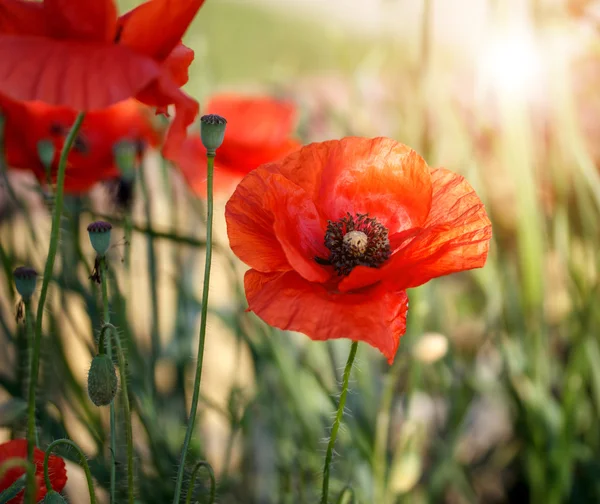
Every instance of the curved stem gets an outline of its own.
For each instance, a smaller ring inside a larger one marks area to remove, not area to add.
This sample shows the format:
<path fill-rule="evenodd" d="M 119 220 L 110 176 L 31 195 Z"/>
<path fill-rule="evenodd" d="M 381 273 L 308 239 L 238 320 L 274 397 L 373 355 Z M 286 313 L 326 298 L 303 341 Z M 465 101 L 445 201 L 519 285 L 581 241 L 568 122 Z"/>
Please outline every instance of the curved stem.
<path fill-rule="evenodd" d="M 181 493 L 187 453 L 194 428 L 199 397 L 202 371 L 203 357 L 206 333 L 206 325 L 212 252 L 213 205 L 213 186 L 214 154 L 207 153 L 207 217 L 206 252 L 200 328 L 196 371 L 190 415 L 183 445 L 177 477 L 173 504 L 178 504 Z"/>
<path fill-rule="evenodd" d="M 351 497 L 350 503 L 354 504 L 355 500 L 355 496 L 354 491 L 351 486 L 346 486 L 342 491 L 339 496 L 337 502 L 337 504 L 343 504 L 345 496 L 349 493 Z"/>
<path fill-rule="evenodd" d="M 115 458 L 116 450 L 116 435 L 115 431 L 116 421 L 114 400 L 109 404 L 110 442 L 111 459 L 110 468 L 110 503 L 113 504 L 117 501 L 115 499 L 116 493 L 116 462 Z M 103 322 L 105 325 L 110 323 L 110 317 L 108 291 L 108 267 L 106 257 L 100 258 L 102 299 L 103 303 Z M 99 353 L 103 354 L 105 350 L 104 339 L 104 333 L 102 330 L 99 340 Z M 110 343 L 107 348 L 107 355 L 112 361 L 112 346 Z"/>
<path fill-rule="evenodd" d="M 125 418 L 127 453 L 128 481 L 128 504 L 134 504 L 134 479 L 133 456 L 133 442 L 131 413 L 126 376 L 127 372 L 127 365 L 124 353 L 121 344 L 119 336 L 115 327 L 111 324 L 106 324 L 102 329 L 101 337 L 107 329 L 110 333 L 112 342 L 116 347 L 121 385 L 121 390 L 123 397 L 123 406 Z"/>
<path fill-rule="evenodd" d="M 334 447 L 338 432 L 343 416 L 348 389 L 349 379 L 352 367 L 359 343 L 355 340 L 352 344 L 349 356 L 344 371 L 342 388 L 336 417 L 331 432 L 331 434 L 327 449 L 323 472 L 323 484 L 322 489 L 321 504 L 327 504 L 328 498 L 330 470 L 330 466 L 333 454 Z"/>
<path fill-rule="evenodd" d="M 37 312 L 31 362 L 29 381 L 28 408 L 28 461 L 33 462 L 34 445 L 33 440 L 35 428 L 35 405 L 36 391 L 39 367 L 42 325 L 46 298 L 56 256 L 60 232 L 60 223 L 62 214 L 65 174 L 68 155 L 84 120 L 85 113 L 81 112 L 77 117 L 67 137 L 60 155 L 56 187 L 55 206 L 53 214 L 49 248 L 43 276 Z M 34 496 L 30 496 L 29 502 L 33 502 Z"/>
<path fill-rule="evenodd" d="M 53 449 L 59 445 L 64 444 L 68 445 L 76 450 L 80 456 L 81 464 L 84 470 L 86 477 L 90 499 L 90 504 L 96 504 L 96 498 L 94 492 L 93 482 L 91 472 L 85 455 L 78 445 L 72 441 L 67 439 L 59 439 L 51 443 L 46 450 L 44 460 L 44 477 L 47 490 L 51 490 L 52 487 L 50 479 L 48 466 L 49 458 Z"/>
<path fill-rule="evenodd" d="M 214 473 L 212 467 L 208 462 L 204 461 L 199 461 L 196 465 L 192 473 L 189 487 L 186 500 L 186 504 L 190 504 L 191 502 L 193 492 L 195 485 L 196 478 L 200 468 L 205 467 L 208 473 L 211 483 L 209 500 L 209 504 L 213 504 L 215 499 L 216 489 L 216 481 Z"/>
<path fill-rule="evenodd" d="M 36 468 L 34 464 L 20 457 L 14 457 L 3 461 L 0 465 L 0 482 L 4 477 L 5 473 L 11 469 L 17 467 L 21 467 L 25 469 L 26 473 L 26 494 L 33 496 L 32 501 L 35 500 L 36 494 L 36 483 L 35 472 Z"/>

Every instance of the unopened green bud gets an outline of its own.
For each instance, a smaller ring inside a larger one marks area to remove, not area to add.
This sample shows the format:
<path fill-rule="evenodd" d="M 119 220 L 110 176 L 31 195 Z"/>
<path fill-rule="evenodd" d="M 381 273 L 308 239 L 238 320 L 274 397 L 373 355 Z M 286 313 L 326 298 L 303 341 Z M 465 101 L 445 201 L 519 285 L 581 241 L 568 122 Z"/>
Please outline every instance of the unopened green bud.
<path fill-rule="evenodd" d="M 225 118 L 215 114 L 201 116 L 201 136 L 202 142 L 208 153 L 214 156 L 215 152 L 221 145 L 224 139 L 226 124 L 227 122 Z"/>
<path fill-rule="evenodd" d="M 66 504 L 66 500 L 61 496 L 61 494 L 53 490 L 50 490 L 46 495 L 43 501 L 43 504 Z"/>
<path fill-rule="evenodd" d="M 112 225 L 110 223 L 103 221 L 97 221 L 90 224 L 87 228 L 92 246 L 99 256 L 103 257 L 109 249 L 110 243 Z"/>
<path fill-rule="evenodd" d="M 55 153 L 55 149 L 54 145 L 51 140 L 47 140 L 43 139 L 45 140 L 40 140 L 37 144 L 37 148 L 38 156 L 44 167 L 48 170 L 50 169 L 54 160 Z"/>
<path fill-rule="evenodd" d="M 15 269 L 13 273 L 16 288 L 21 297 L 25 300 L 29 300 L 35 291 L 37 279 L 37 272 L 32 268 L 22 266 Z"/>
<path fill-rule="evenodd" d="M 113 151 L 116 165 L 124 178 L 128 180 L 132 180 L 135 173 L 135 167 L 137 152 L 137 147 L 133 142 L 127 141 L 121 141 L 114 145 Z"/>
<path fill-rule="evenodd" d="M 110 404 L 116 395 L 118 384 L 115 367 L 111 359 L 105 354 L 94 356 L 88 375 L 88 394 L 92 402 L 97 406 L 105 406 Z"/>

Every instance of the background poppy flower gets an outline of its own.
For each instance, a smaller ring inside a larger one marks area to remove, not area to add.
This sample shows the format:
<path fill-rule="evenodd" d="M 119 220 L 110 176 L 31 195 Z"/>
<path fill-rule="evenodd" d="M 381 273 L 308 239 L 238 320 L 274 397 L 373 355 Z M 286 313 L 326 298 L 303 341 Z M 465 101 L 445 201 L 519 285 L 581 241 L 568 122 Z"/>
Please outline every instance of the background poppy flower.
<path fill-rule="evenodd" d="M 142 155 L 148 145 L 156 146 L 160 140 L 160 135 L 153 129 L 150 118 L 142 105 L 133 100 L 127 100 L 102 110 L 94 111 L 88 113 L 69 156 L 65 178 L 65 192 L 74 193 L 87 191 L 97 182 L 121 176 L 115 164 L 114 155 L 115 146 L 120 142 L 127 141 L 136 144 L 138 160 Z M 38 146 L 41 141 L 49 142 L 54 148 L 54 155 L 51 172 L 53 182 L 55 181 L 60 153 L 71 126 L 75 121 L 76 113 L 73 109 L 51 106 L 41 102 L 17 102 L 0 95 L 0 113 L 5 117 L 4 134 L 4 145 L 6 162 L 9 167 L 32 171 L 41 182 L 46 182 L 46 170 L 38 155 Z"/>
<path fill-rule="evenodd" d="M 64 460 L 58 456 L 50 455 L 48 465 L 50 481 L 54 491 L 61 492 L 67 481 L 67 474 Z M 0 464 L 12 458 L 27 458 L 27 439 L 16 439 L 0 444 Z M 34 459 L 37 491 L 36 498 L 36 503 L 44 498 L 47 492 L 46 486 L 44 480 L 44 472 L 43 465 L 45 454 L 42 450 L 35 448 L 34 453 Z M 6 472 L 0 482 L 0 493 L 8 488 L 19 478 L 26 472 L 22 467 L 15 467 Z M 24 500 L 24 491 L 21 491 L 14 499 L 10 500 L 10 504 L 21 504 Z"/>
<path fill-rule="evenodd" d="M 292 152 L 300 147 L 300 143 L 290 137 L 295 129 L 296 109 L 293 103 L 274 99 L 269 97 L 248 97 L 231 94 L 223 94 L 211 98 L 206 107 L 206 114 L 217 114 L 227 119 L 227 127 L 225 137 L 215 159 L 215 191 L 230 195 L 237 184 L 245 175 L 262 164 L 276 160 Z M 191 136 L 186 139 L 179 153 L 172 160 L 181 170 L 190 188 L 199 196 L 206 196 L 206 151 L 199 136 Z"/>
<path fill-rule="evenodd" d="M 408 301 L 405 289 L 423 284 L 434 277 L 483 266 L 486 260 L 491 234 L 491 225 L 481 201 L 463 177 L 443 169 L 430 169 L 422 158 L 410 148 L 386 138 L 367 139 L 351 137 L 342 140 L 311 144 L 277 162 L 264 165 L 250 173 L 241 181 L 226 207 L 227 227 L 231 248 L 238 257 L 251 267 L 244 280 L 249 309 L 272 326 L 301 332 L 316 340 L 347 338 L 368 343 L 381 351 L 392 364 L 402 334 L 405 330 Z"/>
<path fill-rule="evenodd" d="M 150 0 L 118 18 L 114 0 L 97 0 L 93 2 L 81 2 L 77 0 L 45 0 L 41 2 L 22 0 L 0 0 L 0 92 L 15 100 L 45 102 L 52 105 L 87 111 L 105 108 L 132 96 L 164 113 L 169 105 L 175 105 L 176 115 L 166 138 L 164 152 L 177 147 L 185 139 L 187 126 L 192 123 L 198 112 L 198 103 L 179 89 L 187 80 L 188 67 L 193 59 L 193 51 L 181 44 L 181 38 L 205 0 Z"/>

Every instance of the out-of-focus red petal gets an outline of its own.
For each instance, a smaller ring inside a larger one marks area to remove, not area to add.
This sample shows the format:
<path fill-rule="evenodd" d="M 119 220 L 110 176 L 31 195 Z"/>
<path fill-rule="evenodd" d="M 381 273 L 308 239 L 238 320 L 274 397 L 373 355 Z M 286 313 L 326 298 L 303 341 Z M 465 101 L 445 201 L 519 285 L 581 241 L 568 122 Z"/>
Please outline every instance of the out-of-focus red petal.
<path fill-rule="evenodd" d="M 126 48 L 116 45 L 51 40 L 39 37 L 3 36 L 0 39 L 0 92 L 13 99 L 27 101 L 39 100 L 52 105 L 66 106 L 78 110 L 100 109 L 134 96 L 142 89 L 159 76 L 161 68 L 151 59 L 138 55 Z"/>
<path fill-rule="evenodd" d="M 168 72 L 175 84 L 180 87 L 187 83 L 189 78 L 189 67 L 193 61 L 194 57 L 194 51 L 183 44 L 179 43 L 169 55 L 163 63 L 163 69 Z"/>
<path fill-rule="evenodd" d="M 301 147 L 300 143 L 293 139 L 284 139 L 280 144 L 259 144 L 252 146 L 244 144 L 237 144 L 228 131 L 226 131 L 226 136 L 222 146 L 217 150 L 217 155 L 222 166 L 227 166 L 230 171 L 237 173 L 240 178 L 247 173 L 263 164 L 276 161 L 297 150 Z"/>
<path fill-rule="evenodd" d="M 267 150 L 277 149 L 287 141 L 295 127 L 296 117 L 296 108 L 292 102 L 274 99 L 270 97 L 241 96 L 233 94 L 223 94 L 212 97 L 206 105 L 206 114 L 218 114 L 227 119 L 227 132 L 222 149 L 233 148 L 245 148 L 249 150 L 259 148 Z M 276 159 L 271 157 L 266 162 Z"/>
<path fill-rule="evenodd" d="M 295 272 L 273 273 L 261 273 L 250 269 L 246 274 L 244 280 L 246 294 L 250 310 L 270 325 L 281 329 L 302 332 L 314 340 L 324 340 L 342 338 L 365 342 L 381 351 L 390 364 L 393 362 L 401 336 L 405 333 L 408 302 L 406 291 L 390 292 L 384 289 L 371 289 L 355 293 L 344 294 L 332 292 L 320 284 L 309 282 Z"/>
<path fill-rule="evenodd" d="M 304 188 L 319 205 L 327 219 L 336 220 L 348 213 L 367 213 L 386 226 L 391 234 L 423 224 L 430 210 L 432 189 L 429 169 L 423 159 L 407 146 L 386 138 L 369 139 L 354 137 L 349 137 L 341 140 L 310 144 L 283 159 L 277 164 L 281 173 Z"/>
<path fill-rule="evenodd" d="M 391 289 L 404 289 L 421 285 L 433 278 L 456 272 L 482 267 L 486 260 L 492 231 L 491 224 L 481 201 L 467 181 L 461 176 L 444 169 L 436 169 L 431 171 L 434 190 L 430 215 L 414 238 L 407 240 L 377 273 Z M 341 290 L 351 290 L 363 286 L 365 278 L 369 272 L 363 268 L 357 269 L 339 285 Z"/>
<path fill-rule="evenodd" d="M 0 35 L 16 34 L 21 35 L 45 35 L 47 31 L 46 16 L 45 18 L 44 4 L 36 2 L 20 0 L 0 0 Z"/>
<path fill-rule="evenodd" d="M 74 1 L 70 0 L 44 0 L 43 4 L 51 36 L 64 39 L 75 39 L 95 41 L 113 42 L 116 33 L 117 17 L 117 10 L 113 0 Z"/>
<path fill-rule="evenodd" d="M 258 271 L 269 272 L 287 271 L 294 269 L 306 279 L 317 282 L 325 282 L 331 274 L 315 262 L 314 256 L 327 257 L 327 250 L 322 243 L 324 233 L 320 219 L 315 207 L 303 191 L 278 173 L 272 173 L 263 168 L 259 168 L 246 176 L 227 203 L 225 212 L 230 245 L 235 254 L 246 263 Z"/>
<path fill-rule="evenodd" d="M 67 476 L 65 464 L 63 459 L 54 455 L 50 455 L 48 464 L 50 481 L 53 489 L 58 492 L 62 491 L 67 481 Z M 27 459 L 27 441 L 24 439 L 16 439 L 0 444 L 0 464 L 12 458 Z M 36 502 L 44 498 L 47 492 L 44 480 L 44 473 L 43 464 L 45 455 L 43 451 L 35 447 L 34 454 L 34 459 L 37 491 L 36 498 Z M 0 492 L 8 488 L 20 477 L 26 472 L 23 468 L 17 467 L 8 470 L 0 481 Z M 23 504 L 24 491 L 11 500 L 11 504 Z"/>
<path fill-rule="evenodd" d="M 119 21 L 119 29 L 120 33 L 119 44 L 124 45 L 160 61 L 166 59 L 180 41 L 198 11 L 205 0 L 150 0 L 122 16 Z"/>

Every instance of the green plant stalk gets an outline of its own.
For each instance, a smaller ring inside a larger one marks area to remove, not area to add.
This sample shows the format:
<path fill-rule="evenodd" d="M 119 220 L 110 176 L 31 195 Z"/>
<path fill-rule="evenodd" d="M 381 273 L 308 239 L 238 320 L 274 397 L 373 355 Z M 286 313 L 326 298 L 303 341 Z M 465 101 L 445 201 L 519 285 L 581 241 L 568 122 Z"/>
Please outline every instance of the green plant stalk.
<path fill-rule="evenodd" d="M 327 449 L 323 471 L 323 484 L 322 489 L 321 504 L 328 504 L 328 499 L 330 468 L 335 443 L 340 425 L 343 417 L 347 394 L 350 374 L 357 350 L 358 346 L 358 341 L 353 341 L 343 375 L 343 383 L 336 417 L 332 429 Z"/>
<path fill-rule="evenodd" d="M 60 236 L 60 224 L 62 213 L 66 167 L 68 155 L 84 120 L 85 113 L 81 112 L 77 117 L 67 137 L 59 158 L 54 212 L 53 213 L 49 248 L 43 276 L 37 312 L 31 362 L 29 381 L 28 408 L 28 431 L 27 435 L 28 443 L 28 461 L 33 463 L 35 420 L 35 406 L 36 390 L 39 368 L 40 352 L 44 310 L 49 284 L 52 274 Z M 36 495 L 30 495 L 28 503 L 34 501 Z"/>
<path fill-rule="evenodd" d="M 50 481 L 48 465 L 50 455 L 54 448 L 61 444 L 65 444 L 75 449 L 78 453 L 80 457 L 82 467 L 83 467 L 86 477 L 90 499 L 90 504 L 96 504 L 96 500 L 91 472 L 85 455 L 78 445 L 72 441 L 67 439 L 58 439 L 51 443 L 46 450 L 44 461 L 44 475 L 46 487 L 48 491 L 52 489 L 51 481 Z"/>
<path fill-rule="evenodd" d="M 152 311 L 151 334 L 151 354 L 149 368 L 149 384 L 154 395 L 155 390 L 154 379 L 156 364 L 161 351 L 161 347 L 159 333 L 159 307 L 157 281 L 157 267 L 156 252 L 153 237 L 147 235 L 147 253 L 150 276 L 150 288 Z M 142 166 L 140 176 L 141 184 L 144 197 L 146 220 L 149 227 L 152 220 L 151 207 L 145 171 Z"/>
<path fill-rule="evenodd" d="M 27 344 L 29 349 L 33 349 L 34 337 L 34 326 L 32 309 L 33 310 L 31 299 L 23 300 L 25 307 L 25 320 Z M 28 427 L 27 431 L 28 447 L 28 456 L 30 446 L 34 447 L 38 445 L 37 432 L 35 428 L 35 411 L 33 417 L 28 416 Z M 29 368 L 32 369 L 32 355 L 30 352 L 29 357 Z M 31 384 L 29 384 L 29 391 L 31 391 Z"/>
<path fill-rule="evenodd" d="M 113 400 L 109 407 L 110 439 L 111 462 L 110 465 L 110 503 L 114 504 L 116 495 L 116 438 L 115 429 L 116 425 L 115 406 Z M 110 323 L 110 317 L 108 291 L 108 265 L 105 257 L 100 258 L 101 276 L 101 284 L 103 307 L 103 322 L 105 325 Z M 99 353 L 103 355 L 105 346 L 103 340 L 99 340 Z M 107 345 L 107 355 L 112 361 L 112 344 Z"/>
<path fill-rule="evenodd" d="M 206 240 L 206 253 L 202 302 L 197 365 L 189 420 L 185 436 L 177 474 L 175 494 L 174 493 L 173 504 L 179 504 L 182 487 L 185 468 L 185 463 L 190 442 L 194 428 L 200 391 L 204 349 L 205 343 L 209 288 L 212 253 L 213 215 L 214 211 L 213 206 L 213 190 L 214 152 L 207 152 L 207 217 Z"/>
<path fill-rule="evenodd" d="M 204 461 L 199 461 L 196 465 L 192 473 L 185 504 L 191 504 L 191 501 L 197 475 L 199 471 L 202 467 L 206 468 L 209 475 L 210 481 L 211 479 L 210 494 L 208 504 L 213 504 L 215 499 L 216 491 L 216 481 L 214 473 L 212 467 L 208 462 Z"/>
<path fill-rule="evenodd" d="M 10 458 L 4 461 L 0 464 L 0 480 L 2 480 L 6 472 L 15 467 L 21 467 L 25 469 L 26 473 L 26 493 L 32 497 L 32 502 L 35 500 L 36 490 L 35 465 L 19 457 L 13 457 L 15 458 Z"/>
<path fill-rule="evenodd" d="M 354 504 L 355 502 L 355 496 L 354 491 L 351 486 L 346 486 L 342 491 L 339 496 L 337 502 L 337 504 L 343 504 L 347 502 L 350 504 Z M 345 497 L 349 494 L 350 496 L 350 500 L 346 502 Z M 375 501 L 378 502 L 380 501 Z"/>
<path fill-rule="evenodd" d="M 103 328 L 101 333 L 100 340 L 102 343 L 105 331 L 109 331 L 111 336 L 110 346 L 114 343 L 117 353 L 121 390 L 123 397 L 123 406 L 125 419 L 127 454 L 128 482 L 128 504 L 134 504 L 134 479 L 133 456 L 133 442 L 131 412 L 126 376 L 127 370 L 127 365 L 124 353 L 121 344 L 119 336 L 115 327 L 111 324 L 106 324 Z"/>

